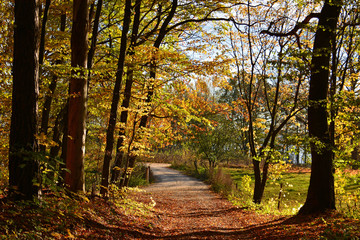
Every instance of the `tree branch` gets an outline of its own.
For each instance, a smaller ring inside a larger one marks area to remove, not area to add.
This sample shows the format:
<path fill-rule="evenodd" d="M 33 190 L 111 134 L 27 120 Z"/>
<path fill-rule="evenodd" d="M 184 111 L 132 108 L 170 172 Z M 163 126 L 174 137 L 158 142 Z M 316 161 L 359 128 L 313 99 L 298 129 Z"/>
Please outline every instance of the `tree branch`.
<path fill-rule="evenodd" d="M 311 19 L 315 18 L 319 18 L 320 14 L 321 13 L 310 13 L 303 21 L 295 25 L 293 29 L 288 32 L 283 33 L 279 32 L 271 32 L 270 30 L 271 28 L 274 24 L 274 22 L 271 22 L 267 30 L 263 30 L 259 33 L 262 34 L 267 34 L 271 36 L 283 37 L 288 36 L 295 36 L 296 38 L 297 43 L 299 47 L 300 48 L 301 48 L 300 37 L 298 33 L 296 32 L 300 29 L 305 28 L 303 27 L 309 23 Z"/>
<path fill-rule="evenodd" d="M 296 24 L 294 28 L 288 32 L 284 33 L 271 32 L 270 30 L 271 28 L 274 24 L 274 22 L 271 22 L 267 30 L 263 30 L 259 33 L 264 34 L 268 34 L 268 35 L 281 37 L 285 36 L 296 35 L 298 30 L 303 28 L 306 24 L 308 24 L 311 19 L 315 18 L 319 18 L 320 14 L 321 13 L 310 13 L 303 21 L 297 24 Z"/>

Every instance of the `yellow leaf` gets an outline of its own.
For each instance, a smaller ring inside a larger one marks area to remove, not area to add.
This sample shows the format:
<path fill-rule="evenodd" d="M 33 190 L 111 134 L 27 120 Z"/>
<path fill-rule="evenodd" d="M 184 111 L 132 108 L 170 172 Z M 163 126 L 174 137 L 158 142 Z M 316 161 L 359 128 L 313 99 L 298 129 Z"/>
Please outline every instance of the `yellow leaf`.
<path fill-rule="evenodd" d="M 67 238 L 71 238 L 75 239 L 75 238 L 74 234 L 73 236 L 70 230 L 68 228 L 67 231 L 68 235 Z"/>

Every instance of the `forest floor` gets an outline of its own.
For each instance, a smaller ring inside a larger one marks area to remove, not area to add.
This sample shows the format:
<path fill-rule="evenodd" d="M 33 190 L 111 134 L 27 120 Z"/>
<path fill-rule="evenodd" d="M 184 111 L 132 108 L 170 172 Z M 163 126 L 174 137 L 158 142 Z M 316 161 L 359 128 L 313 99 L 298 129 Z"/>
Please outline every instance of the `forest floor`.
<path fill-rule="evenodd" d="M 208 186 L 199 180 L 186 176 L 175 170 L 171 169 L 165 164 L 151 164 L 152 171 L 156 178 L 156 182 L 140 191 L 133 191 L 125 198 L 121 202 L 107 201 L 97 197 L 90 201 L 79 201 L 75 207 L 72 202 L 61 201 L 49 203 L 34 210 L 32 206 L 24 205 L 20 207 L 5 201 L 0 201 L 0 239 L 360 239 L 360 221 L 355 219 L 348 219 L 335 212 L 314 216 L 282 216 L 262 215 L 248 210 L 235 207 L 227 200 L 210 190 Z"/>

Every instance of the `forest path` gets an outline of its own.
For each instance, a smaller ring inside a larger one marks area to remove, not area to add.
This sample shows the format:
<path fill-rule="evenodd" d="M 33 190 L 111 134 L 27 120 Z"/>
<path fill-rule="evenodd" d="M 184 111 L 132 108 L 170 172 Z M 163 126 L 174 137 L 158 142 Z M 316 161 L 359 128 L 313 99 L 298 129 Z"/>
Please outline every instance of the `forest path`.
<path fill-rule="evenodd" d="M 187 176 L 176 170 L 169 168 L 170 164 L 151 163 L 150 165 L 152 172 L 156 179 L 156 182 L 148 187 L 144 188 L 148 194 L 146 196 L 153 199 L 156 203 L 154 210 L 154 215 L 150 220 L 151 227 L 154 231 L 151 238 L 164 239 L 263 239 L 259 234 L 259 228 L 265 228 L 269 224 L 277 224 L 280 220 L 270 216 L 260 215 L 234 207 L 230 202 L 210 190 L 209 186 L 194 178 Z"/>

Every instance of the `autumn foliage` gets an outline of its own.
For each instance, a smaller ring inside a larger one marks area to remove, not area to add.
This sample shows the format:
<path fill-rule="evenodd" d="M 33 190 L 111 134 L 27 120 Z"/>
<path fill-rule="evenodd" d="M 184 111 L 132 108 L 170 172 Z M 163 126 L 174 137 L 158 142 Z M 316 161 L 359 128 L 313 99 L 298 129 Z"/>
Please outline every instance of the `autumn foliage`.
<path fill-rule="evenodd" d="M 302 165 L 311 170 L 310 185 L 306 202 L 301 212 L 307 214 L 336 208 L 336 198 L 350 207 L 358 200 L 358 191 L 342 192 L 348 185 L 340 181 L 353 181 L 351 175 L 342 176 L 360 167 L 359 108 L 359 4 L 355 1 L 263 1 L 259 3 L 229 0 L 221 1 L 78 0 L 71 1 L 45 0 L 13 0 L 0 3 L 0 148 L 0 194 L 9 217 L 13 206 L 5 200 L 32 200 L 41 205 L 41 195 L 66 193 L 72 196 L 95 196 L 110 199 L 113 185 L 123 189 L 132 184 L 132 173 L 136 172 L 138 161 L 159 161 L 162 156 L 173 163 L 174 156 L 184 157 L 191 154 L 190 163 L 199 176 L 203 170 L 211 176 L 219 166 L 244 164 L 250 165 L 254 180 L 251 191 L 252 203 L 261 204 L 269 180 L 283 164 Z M 352 202 L 345 201 L 347 193 Z M 70 200 L 62 196 L 60 202 Z M 15 227 L 6 230 L 16 232 Z M 325 219 L 323 225 L 330 226 Z"/>

